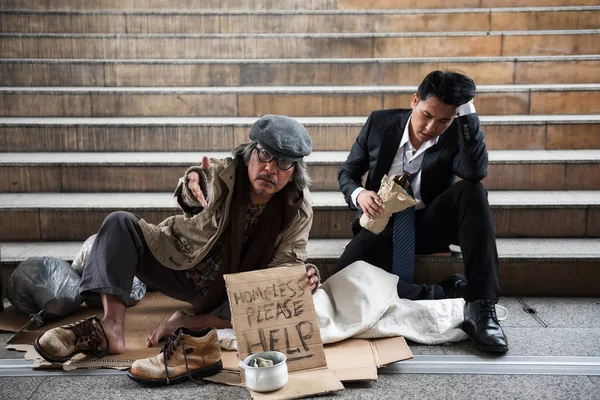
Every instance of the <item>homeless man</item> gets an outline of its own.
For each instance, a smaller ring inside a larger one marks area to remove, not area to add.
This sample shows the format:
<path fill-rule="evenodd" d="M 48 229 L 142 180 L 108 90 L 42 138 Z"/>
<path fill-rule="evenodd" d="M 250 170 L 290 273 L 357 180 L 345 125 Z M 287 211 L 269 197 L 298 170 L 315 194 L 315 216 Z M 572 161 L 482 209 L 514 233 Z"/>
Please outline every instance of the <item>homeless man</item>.
<path fill-rule="evenodd" d="M 312 152 L 312 142 L 304 127 L 294 119 L 284 116 L 266 115 L 254 123 L 249 134 L 251 142 L 234 148 L 232 158 L 214 159 L 203 158 L 202 165 L 189 168 L 177 186 L 175 196 L 184 215 L 171 216 L 157 226 L 126 212 L 113 212 L 105 220 L 92 247 L 79 290 L 83 297 L 100 295 L 105 314 L 102 320 L 93 317 L 71 325 L 50 330 L 36 340 L 35 347 L 39 354 L 50 362 L 65 362 L 74 355 L 82 352 L 100 357 L 106 354 L 117 354 L 125 351 L 124 328 L 125 308 L 133 303 L 129 295 L 134 275 L 150 287 L 168 296 L 193 304 L 196 316 L 177 311 L 167 323 L 161 324 L 147 338 L 148 347 L 155 344 L 178 326 L 194 330 L 206 327 L 226 328 L 231 326 L 223 274 L 302 264 L 307 257 L 306 248 L 313 217 L 308 188 L 310 181 L 303 158 Z M 316 290 L 320 275 L 314 265 L 307 265 L 307 276 L 311 289 Z"/>
<path fill-rule="evenodd" d="M 359 134 L 338 174 L 340 187 L 350 207 L 360 210 L 371 219 L 383 213 L 382 201 L 378 193 L 383 175 L 393 176 L 409 172 L 407 192 L 420 202 L 416 206 L 393 214 L 382 233 L 376 235 L 354 223 L 355 236 L 345 249 L 336 266 L 336 272 L 359 259 L 401 276 L 398 285 L 398 297 L 414 300 L 463 297 L 466 301 L 463 328 L 474 340 L 476 347 L 483 351 L 504 352 L 508 351 L 507 339 L 496 318 L 495 305 L 499 296 L 498 261 L 494 227 L 485 189 L 480 182 L 487 175 L 488 157 L 479 121 L 472 101 L 476 93 L 475 83 L 468 76 L 448 71 L 433 71 L 426 76 L 412 97 L 411 109 L 391 109 L 372 112 Z M 457 274 L 436 285 L 413 285 L 414 255 L 448 251 L 449 244 L 460 244 L 467 276 Z M 366 184 L 362 187 L 361 178 L 368 172 Z M 463 179 L 455 183 L 455 176 Z"/>

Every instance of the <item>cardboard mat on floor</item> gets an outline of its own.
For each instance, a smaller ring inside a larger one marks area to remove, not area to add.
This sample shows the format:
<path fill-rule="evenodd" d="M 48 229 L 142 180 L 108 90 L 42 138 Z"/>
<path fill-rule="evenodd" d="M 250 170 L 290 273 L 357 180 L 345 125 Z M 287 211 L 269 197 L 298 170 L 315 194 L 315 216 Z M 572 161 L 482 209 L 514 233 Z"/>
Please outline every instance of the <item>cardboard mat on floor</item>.
<path fill-rule="evenodd" d="M 288 352 L 303 347 L 310 350 L 314 363 L 300 362 L 297 367 L 290 367 L 290 380 L 284 388 L 270 393 L 251 393 L 254 399 L 289 399 L 325 393 L 343 389 L 341 382 L 354 381 L 377 381 L 377 367 L 412 357 L 412 353 L 403 337 L 376 339 L 348 339 L 334 344 L 322 345 L 318 328 L 310 338 L 305 330 L 307 321 L 318 327 L 318 321 L 309 291 L 285 303 L 294 315 L 301 317 L 301 330 L 294 329 L 299 324 L 289 325 L 294 320 L 284 321 L 277 325 L 277 320 L 262 322 L 258 313 L 252 315 L 271 336 L 276 330 L 284 332 L 287 325 L 289 332 L 297 331 L 302 342 L 295 342 L 293 337 L 281 336 L 279 343 L 288 343 Z M 163 343 L 153 348 L 146 348 L 146 336 L 159 324 L 168 320 L 175 311 L 182 310 L 193 313 L 189 304 L 172 299 L 156 292 L 148 292 L 139 304 L 126 310 L 125 334 L 126 351 L 118 355 L 111 355 L 99 360 L 90 358 L 80 354 L 61 366 L 45 362 L 33 349 L 33 341 L 46 330 L 94 315 L 102 318 L 102 310 L 83 306 L 74 314 L 34 331 L 20 330 L 28 321 L 27 317 L 20 314 L 12 307 L 0 314 L 0 330 L 18 332 L 8 341 L 7 348 L 26 352 L 25 359 L 34 360 L 34 368 L 62 368 L 69 370 L 80 368 L 107 368 L 126 369 L 137 359 L 152 357 L 159 353 Z M 243 377 L 238 367 L 238 356 L 236 351 L 223 351 L 222 356 L 224 371 L 207 380 L 230 385 L 243 385 Z M 252 337 L 252 330 L 258 326 L 242 326 L 242 321 L 251 321 L 247 308 L 236 308 L 232 305 L 234 324 L 237 336 L 243 327 L 251 343 L 255 346 L 262 342 L 260 337 Z M 273 276 L 266 278 L 262 270 L 260 281 L 264 287 L 280 287 L 281 274 L 285 275 L 286 279 L 303 277 L 304 269 L 293 271 L 272 271 Z M 238 289 L 238 293 L 244 293 L 238 285 L 253 282 L 248 276 L 237 277 L 243 273 L 228 276 L 228 291 Z M 240 346 L 243 359 L 249 344 L 242 340 Z M 264 313 L 270 302 L 262 300 L 263 318 L 269 315 Z M 273 337 L 266 336 L 268 345 L 273 346 Z M 252 348 L 253 353 L 262 349 Z M 290 313 L 282 309 L 282 315 Z"/>

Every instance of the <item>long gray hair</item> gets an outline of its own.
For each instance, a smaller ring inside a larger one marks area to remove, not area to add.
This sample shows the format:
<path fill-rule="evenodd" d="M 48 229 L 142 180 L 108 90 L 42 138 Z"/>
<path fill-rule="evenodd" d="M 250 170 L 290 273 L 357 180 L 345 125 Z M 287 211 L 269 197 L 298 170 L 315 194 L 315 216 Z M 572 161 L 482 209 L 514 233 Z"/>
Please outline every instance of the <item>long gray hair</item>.
<path fill-rule="evenodd" d="M 305 161 L 303 160 L 295 162 L 295 166 L 294 175 L 292 181 L 299 192 L 302 192 L 305 188 L 309 187 L 311 183 L 311 179 L 308 174 L 307 166 Z M 257 145 L 257 142 L 253 141 L 252 142 L 239 145 L 232 150 L 233 157 L 241 157 L 244 161 L 247 166 L 251 158 L 253 152 Z"/>

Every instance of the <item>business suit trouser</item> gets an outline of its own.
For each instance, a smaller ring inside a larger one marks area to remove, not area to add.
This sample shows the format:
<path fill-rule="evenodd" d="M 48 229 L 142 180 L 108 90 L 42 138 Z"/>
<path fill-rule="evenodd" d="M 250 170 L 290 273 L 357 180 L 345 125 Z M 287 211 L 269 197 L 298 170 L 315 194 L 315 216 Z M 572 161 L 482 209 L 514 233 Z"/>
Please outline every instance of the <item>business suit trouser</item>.
<path fill-rule="evenodd" d="M 459 181 L 437 197 L 423 209 L 416 211 L 415 231 L 416 237 L 415 253 L 423 255 L 447 251 L 450 244 L 460 244 L 465 266 L 465 274 L 469 283 L 462 293 L 466 301 L 486 298 L 496 300 L 499 296 L 498 271 L 498 258 L 495 237 L 495 230 L 486 192 L 482 184 L 478 182 Z M 346 247 L 335 268 L 336 272 L 356 261 L 362 260 L 390 272 L 392 264 L 392 251 L 393 217 L 384 230 L 378 236 L 362 228 Z M 445 298 L 442 287 L 435 285 L 412 284 L 398 282 L 398 297 L 414 300 Z"/>

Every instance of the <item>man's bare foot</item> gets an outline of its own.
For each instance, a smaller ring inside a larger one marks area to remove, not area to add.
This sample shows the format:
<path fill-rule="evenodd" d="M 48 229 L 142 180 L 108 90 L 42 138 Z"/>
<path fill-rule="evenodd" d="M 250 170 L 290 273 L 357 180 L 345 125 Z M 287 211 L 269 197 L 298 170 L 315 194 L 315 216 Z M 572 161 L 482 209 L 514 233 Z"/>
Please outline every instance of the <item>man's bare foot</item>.
<path fill-rule="evenodd" d="M 103 319 L 101 322 L 102 326 L 104 329 L 108 342 L 107 354 L 119 354 L 124 352 L 126 348 L 125 344 L 124 333 L 124 324 L 116 321 Z"/>
<path fill-rule="evenodd" d="M 152 331 L 146 340 L 148 348 L 158 344 L 159 341 L 165 338 L 178 327 L 188 327 L 188 325 L 192 316 L 189 315 L 182 311 L 176 311 L 169 319 L 167 322 L 161 324 Z"/>
<path fill-rule="evenodd" d="M 147 346 L 151 347 L 157 344 L 161 340 L 165 338 L 177 328 L 180 327 L 184 327 L 196 331 L 200 330 L 206 327 L 213 327 L 217 329 L 231 328 L 232 326 L 230 321 L 216 316 L 212 314 L 189 315 L 182 311 L 176 311 L 167 322 L 161 324 L 151 332 L 147 339 Z"/>

